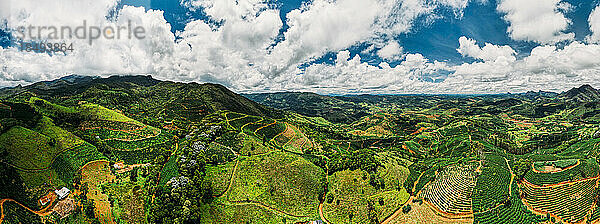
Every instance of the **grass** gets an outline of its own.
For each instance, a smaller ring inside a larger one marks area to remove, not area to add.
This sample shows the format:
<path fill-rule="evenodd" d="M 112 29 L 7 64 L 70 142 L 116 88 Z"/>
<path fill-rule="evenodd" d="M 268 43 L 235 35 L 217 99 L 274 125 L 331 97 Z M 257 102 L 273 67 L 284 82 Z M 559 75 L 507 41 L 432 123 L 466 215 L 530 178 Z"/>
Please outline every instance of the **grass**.
<path fill-rule="evenodd" d="M 95 215 L 101 223 L 115 223 L 114 217 L 112 213 L 112 207 L 108 198 L 108 195 L 102 190 L 101 185 L 107 183 L 114 181 L 116 177 L 111 174 L 110 170 L 109 163 L 105 161 L 99 161 L 87 164 L 82 170 L 82 177 L 81 184 L 87 184 L 87 198 L 93 200 L 95 209 Z"/>
<path fill-rule="evenodd" d="M 106 159 L 106 157 L 102 154 L 92 145 L 88 143 L 84 144 L 66 152 L 59 155 L 53 163 L 52 167 L 57 173 L 59 178 L 66 183 L 70 183 L 74 175 L 87 163 L 92 161 Z"/>
<path fill-rule="evenodd" d="M 273 224 L 288 224 L 305 223 L 309 221 L 317 220 L 319 218 L 313 217 L 295 217 L 273 211 L 265 208 L 250 204 L 236 204 L 227 202 L 223 200 L 216 200 L 209 204 L 205 204 L 200 209 L 202 212 L 200 216 L 201 219 L 199 223 L 229 224 L 232 223 L 250 223 Z"/>
<path fill-rule="evenodd" d="M 567 159 L 567 160 L 547 161 L 534 162 L 533 165 L 534 165 L 534 169 L 538 171 L 545 171 L 544 166 L 553 166 L 561 169 L 565 169 L 566 168 L 574 165 L 577 164 L 578 159 Z"/>
<path fill-rule="evenodd" d="M 225 192 L 230 182 L 231 175 L 233 174 L 236 162 L 235 161 L 229 162 L 225 164 L 219 165 L 207 165 L 205 169 L 206 176 L 210 183 L 211 189 L 214 195 L 218 195 Z"/>
<path fill-rule="evenodd" d="M 302 216 L 316 217 L 319 203 L 318 197 L 323 193 L 325 172 L 301 157 L 289 153 L 275 152 L 264 155 L 241 158 L 240 163 L 230 190 L 224 197 L 231 202 L 250 201 L 259 202 L 272 207 L 278 210 L 291 214 Z"/>
<path fill-rule="evenodd" d="M 123 151 L 132 151 L 139 150 L 166 143 L 170 141 L 170 135 L 165 133 L 161 133 L 160 135 L 153 137 L 132 141 L 125 141 L 114 139 L 103 141 L 108 145 L 116 150 Z"/>
<path fill-rule="evenodd" d="M 358 169 L 353 171 L 349 170 L 339 171 L 328 177 L 329 181 L 329 191 L 325 198 L 325 202 L 323 206 L 324 213 L 327 220 L 333 223 L 378 223 L 391 214 L 399 207 L 408 200 L 409 195 L 404 188 L 398 189 L 393 187 L 393 185 L 386 189 L 377 189 L 369 184 L 371 176 L 367 173 Z"/>
<path fill-rule="evenodd" d="M 124 122 L 131 123 L 139 125 L 143 125 L 142 123 L 136 120 L 130 118 L 116 111 L 109 109 L 97 104 L 89 103 L 83 103 L 79 105 L 78 109 L 85 115 L 91 116 L 99 120 L 115 121 L 120 122 Z"/>
<path fill-rule="evenodd" d="M 32 107 L 36 109 L 36 111 L 37 111 L 46 116 L 53 117 L 60 116 L 66 114 L 74 114 L 78 112 L 77 110 L 71 107 L 67 107 L 49 102 L 43 99 L 42 99 L 35 97 L 31 97 L 28 102 Z"/>
<path fill-rule="evenodd" d="M 144 202 L 143 197 L 144 192 L 140 186 L 131 182 L 127 181 L 120 183 L 112 183 L 103 188 L 113 201 L 114 208 L 113 211 L 116 220 L 120 223 L 147 223 L 145 216 Z"/>
<path fill-rule="evenodd" d="M 171 156 L 161 171 L 160 175 L 161 179 L 159 184 L 164 186 L 169 180 L 173 177 L 179 176 L 179 166 L 177 162 L 177 156 Z"/>
<path fill-rule="evenodd" d="M 27 187 L 32 188 L 51 185 L 56 186 L 64 186 L 65 182 L 60 179 L 59 175 L 56 171 L 52 169 L 47 169 L 49 170 L 45 170 L 33 172 L 17 171 L 23 182 Z"/>
<path fill-rule="evenodd" d="M 257 138 L 253 136 L 248 135 L 244 133 L 240 133 L 239 136 L 241 136 L 243 144 L 242 148 L 238 152 L 242 155 L 253 155 L 262 154 L 273 151 L 273 149 L 262 144 L 262 140 Z"/>
<path fill-rule="evenodd" d="M 244 125 L 249 124 L 253 122 L 259 121 L 260 119 L 259 117 L 251 116 L 247 116 L 249 117 L 244 117 L 231 121 L 230 119 L 229 123 L 234 129 L 241 130 L 241 129 Z"/>
<path fill-rule="evenodd" d="M 43 117 L 36 126 L 35 131 L 20 126 L 16 126 L 0 136 L 0 148 L 6 149 L 8 153 L 8 158 L 7 162 L 17 167 L 21 176 L 26 184 L 31 187 L 47 184 L 51 184 L 55 186 L 59 186 L 70 183 L 76 172 L 87 162 L 106 158 L 92 145 L 85 142 L 69 132 L 59 127 L 55 126 L 50 118 Z"/>
<path fill-rule="evenodd" d="M 158 146 L 154 145 L 154 147 L 144 149 L 128 151 L 116 150 L 112 152 L 118 159 L 122 161 L 126 164 L 139 164 L 153 162 L 157 157 L 161 155 L 161 150 L 157 148 Z M 170 144 L 165 146 L 159 146 L 162 147 L 170 147 Z"/>
<path fill-rule="evenodd" d="M 68 148 L 83 144 L 84 142 L 83 140 L 71 133 L 55 125 L 52 120 L 48 117 L 43 117 L 40 121 L 35 128 L 39 133 L 46 136 L 51 139 L 54 139 L 57 146 L 61 148 Z"/>
<path fill-rule="evenodd" d="M 52 139 L 35 131 L 19 126 L 15 126 L 7 131 L 7 132 L 0 135 L 0 148 L 5 149 L 8 154 L 8 160 L 7 162 L 15 166 L 26 169 L 37 169 L 49 166 L 53 159 L 62 149 L 53 143 Z"/>

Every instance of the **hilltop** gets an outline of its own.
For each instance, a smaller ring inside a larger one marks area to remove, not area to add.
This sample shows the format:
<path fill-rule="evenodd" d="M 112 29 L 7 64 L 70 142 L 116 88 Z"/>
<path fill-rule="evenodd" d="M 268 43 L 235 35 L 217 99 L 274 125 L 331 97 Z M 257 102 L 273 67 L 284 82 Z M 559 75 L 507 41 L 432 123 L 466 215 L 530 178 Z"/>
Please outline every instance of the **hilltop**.
<path fill-rule="evenodd" d="M 520 94 L 473 95 L 381 95 L 325 96 L 312 93 L 271 93 L 239 95 L 220 85 L 161 81 L 148 76 L 128 76 L 94 77 L 70 76 L 64 78 L 0 90 L 0 204 L 3 208 L 0 223 L 41 223 L 42 219 L 49 222 L 74 223 L 302 223 L 319 220 L 331 223 L 403 223 L 420 220 L 426 223 L 507 223 L 590 222 L 600 220 L 600 209 L 595 205 L 599 194 L 600 106 L 595 88 L 584 86 L 563 93 L 531 92 Z M 64 187 L 70 190 L 67 196 L 53 192 Z"/>
<path fill-rule="evenodd" d="M 559 97 L 571 100 L 577 102 L 590 102 L 599 101 L 600 99 L 600 92 L 596 89 L 589 85 L 583 85 L 583 86 L 576 88 L 574 88 L 559 95 Z"/>

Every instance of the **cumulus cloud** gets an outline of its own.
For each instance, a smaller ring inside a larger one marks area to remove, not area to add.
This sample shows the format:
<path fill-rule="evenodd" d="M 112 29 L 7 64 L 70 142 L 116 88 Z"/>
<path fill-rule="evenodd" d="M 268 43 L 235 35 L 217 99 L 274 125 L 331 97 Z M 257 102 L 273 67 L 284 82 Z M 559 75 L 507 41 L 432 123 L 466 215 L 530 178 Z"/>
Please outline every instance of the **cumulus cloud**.
<path fill-rule="evenodd" d="M 542 90 L 562 91 L 583 84 L 599 84 L 600 72 L 600 45 L 592 44 L 588 45 L 577 42 L 573 42 L 562 49 L 552 46 L 540 46 L 533 49 L 530 55 L 522 59 L 514 61 L 510 60 L 500 60 L 460 64 L 453 68 L 454 74 L 444 81 L 444 85 L 456 84 L 455 90 L 459 92 L 463 91 L 482 92 L 515 92 L 531 90 Z"/>
<path fill-rule="evenodd" d="M 378 56 L 384 59 L 393 60 L 399 60 L 403 50 L 399 43 L 395 41 L 391 41 L 384 47 L 380 49 L 377 53 Z"/>
<path fill-rule="evenodd" d="M 590 31 L 593 33 L 591 35 L 586 38 L 590 42 L 600 42 L 600 5 L 593 10 L 588 19 Z"/>
<path fill-rule="evenodd" d="M 567 29 L 572 21 L 566 18 L 563 12 L 568 10 L 573 6 L 560 0 L 531 0 L 527 1 L 517 0 L 500 0 L 497 7 L 498 11 L 505 14 L 504 19 L 510 24 L 507 31 L 511 37 L 516 40 L 532 41 L 545 44 L 559 42 L 565 40 L 574 40 L 574 33 L 564 33 L 563 31 Z"/>
<path fill-rule="evenodd" d="M 338 53 L 335 65 L 323 64 L 314 64 L 309 66 L 302 76 L 292 75 L 286 75 L 287 82 L 282 83 L 278 86 L 273 86 L 274 89 L 283 90 L 308 90 L 321 93 L 335 94 L 344 93 L 407 93 L 422 92 L 426 89 L 430 89 L 435 86 L 433 83 L 421 81 L 419 77 L 423 74 L 427 74 L 434 73 L 446 67 L 444 63 L 438 62 L 431 62 L 420 54 L 407 54 L 404 61 L 398 65 L 392 68 L 386 62 L 382 62 L 379 66 L 373 66 L 366 63 L 362 63 L 359 55 L 350 58 L 350 52 L 346 51 L 342 51 Z"/>
<path fill-rule="evenodd" d="M 259 0 L 234 1 L 197 0 L 183 1 L 183 4 L 196 10 L 203 9 L 212 18 L 218 21 L 224 21 L 223 26 L 209 30 L 210 25 L 202 21 L 193 21 L 186 28 L 182 42 L 195 43 L 192 52 L 183 54 L 188 55 L 178 59 L 176 64 L 186 65 L 181 72 L 211 80 L 220 80 L 235 88 L 244 89 L 258 88 L 265 83 L 265 79 L 271 82 L 285 81 L 287 74 L 297 74 L 303 72 L 298 70 L 298 66 L 318 58 L 329 52 L 338 52 L 360 43 L 371 42 L 380 47 L 379 56 L 383 58 L 400 59 L 402 50 L 400 45 L 389 40 L 381 39 L 380 36 L 393 36 L 410 31 L 413 21 L 420 16 L 426 15 L 441 5 L 462 10 L 466 5 L 463 1 L 447 0 L 434 1 L 418 0 L 314 0 L 298 9 L 293 10 L 286 15 L 288 28 L 281 42 L 273 43 L 265 52 L 263 48 L 252 48 L 260 45 L 249 46 L 245 45 L 232 46 L 223 42 L 238 42 L 246 40 L 272 41 L 275 33 L 269 31 L 277 30 L 281 25 L 274 16 L 267 22 L 260 22 L 265 28 L 261 35 L 254 35 L 255 38 L 246 38 L 244 34 L 257 29 L 247 22 L 258 19 L 253 15 L 264 15 L 270 11 L 277 12 L 263 1 Z M 203 34 L 212 38 L 192 38 L 189 33 L 201 33 L 196 28 L 201 28 Z M 255 80 L 243 84 L 239 83 L 238 75 L 243 75 L 245 80 Z M 172 73 L 180 68 L 174 69 L 167 67 L 163 74 Z M 183 53 L 188 46 L 183 45 Z M 219 77 L 226 73 L 228 77 Z M 211 40 L 210 44 L 202 41 Z M 234 27 L 235 22 L 241 24 Z M 244 53 L 248 48 L 253 49 Z"/>
<path fill-rule="evenodd" d="M 28 24 L 78 26 L 82 19 L 99 26 L 127 24 L 128 20 L 145 27 L 149 36 L 144 39 L 98 40 L 91 46 L 84 41 L 74 40 L 75 51 L 66 55 L 53 55 L 22 52 L 13 47 L 0 48 L 0 85 L 26 84 L 36 81 L 53 79 L 68 74 L 99 75 L 108 74 L 151 74 L 160 79 L 190 82 L 215 82 L 223 84 L 239 92 L 306 90 L 322 93 L 466 93 L 514 92 L 539 89 L 560 91 L 584 83 L 600 85 L 600 46 L 591 43 L 597 39 L 598 9 L 590 16 L 590 29 L 594 32 L 587 43 L 573 42 L 561 48 L 550 45 L 535 47 L 529 55 L 518 59 L 514 48 L 486 43 L 481 46 L 474 40 L 466 37 L 459 38 L 458 52 L 465 57 L 477 58 L 475 62 L 456 65 L 430 60 L 420 54 L 403 52 L 403 47 L 392 38 L 410 31 L 417 18 L 427 17 L 439 7 L 451 7 L 458 15 L 472 1 L 464 0 L 314 0 L 286 15 L 289 28 L 278 37 L 283 26 L 278 9 L 265 0 L 183 0 L 182 4 L 193 10 L 203 10 L 215 23 L 200 20 L 190 21 L 183 30 L 173 34 L 161 11 L 127 6 L 117 12 L 114 17 L 107 17 L 115 8 L 117 0 L 100 0 L 82 5 L 81 1 L 69 0 L 58 13 L 37 7 L 51 2 L 45 0 L 37 1 L 13 1 L 7 14 L 2 10 L 0 15 L 9 29 Z M 563 33 L 570 22 L 562 14 L 569 6 L 556 0 L 546 0 L 536 3 L 502 0 L 497 8 L 506 14 L 505 18 L 510 24 L 509 33 L 513 39 L 549 43 L 572 38 L 572 34 Z M 352 56 L 347 49 L 363 43 L 373 45 L 371 52 L 392 63 L 382 62 L 376 66 L 362 61 L 359 55 Z M 338 54 L 333 64 L 319 64 L 310 62 L 330 52 Z M 440 82 L 430 82 L 427 77 L 440 77 Z"/>
<path fill-rule="evenodd" d="M 476 43 L 476 41 L 463 36 L 459 38 L 459 47 L 457 50 L 460 54 L 467 57 L 471 57 L 476 59 L 480 59 L 484 61 L 489 61 L 504 60 L 513 61 L 517 59 L 513 56 L 517 53 L 509 46 L 499 46 L 487 43 L 485 45 L 482 49 Z"/>
<path fill-rule="evenodd" d="M 4 62 L 0 70 L 0 75 L 3 80 L 18 83 L 28 83 L 43 80 L 54 79 L 69 74 L 95 75 L 116 74 L 149 74 L 154 73 L 154 62 L 159 61 L 172 56 L 174 36 L 170 31 L 170 26 L 164 19 L 162 11 L 148 10 L 136 7 L 126 6 L 116 14 L 113 19 L 107 19 L 107 15 L 115 6 L 117 2 L 105 1 L 96 1 L 84 3 L 74 0 L 63 4 L 53 4 L 48 1 L 11 1 L 11 13 L 6 17 L 8 29 L 15 29 L 20 26 L 65 26 L 74 27 L 81 26 L 84 20 L 88 26 L 110 27 L 126 26 L 130 23 L 144 28 L 146 32 L 146 38 L 139 40 L 135 38 L 108 39 L 100 38 L 89 45 L 88 40 L 76 39 L 65 40 L 73 45 L 74 51 L 66 54 L 49 54 L 21 51 L 16 47 L 0 48 L 0 61 Z M 59 5 L 58 13 L 39 6 Z M 71 10 L 75 13 L 67 13 Z"/>

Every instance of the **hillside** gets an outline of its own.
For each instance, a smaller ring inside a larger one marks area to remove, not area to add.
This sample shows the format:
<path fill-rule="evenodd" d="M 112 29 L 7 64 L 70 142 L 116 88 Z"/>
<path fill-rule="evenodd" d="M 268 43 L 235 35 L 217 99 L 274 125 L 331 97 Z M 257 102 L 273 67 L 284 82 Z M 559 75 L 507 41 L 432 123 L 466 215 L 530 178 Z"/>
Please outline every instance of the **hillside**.
<path fill-rule="evenodd" d="M 71 76 L 56 80 L 0 90 L 0 203 L 2 210 L 1 223 L 277 223 L 294 224 L 322 220 L 328 223 L 441 223 L 590 223 L 600 220 L 596 199 L 599 192 L 600 105 L 594 98 L 595 90 L 585 86 L 561 94 L 537 93 L 491 95 L 383 95 L 325 96 L 309 93 L 284 93 L 237 95 L 221 85 L 171 82 L 156 80 L 148 76 L 117 76 L 106 78 Z M 68 188 L 71 192 L 62 199 L 54 190 Z M 253 102 L 247 98 L 279 108 L 278 110 Z"/>
<path fill-rule="evenodd" d="M 256 103 L 230 91 L 222 85 L 214 84 L 200 84 L 192 83 L 186 84 L 160 81 L 148 76 L 112 76 L 107 78 L 78 76 L 74 75 L 56 80 L 36 83 L 28 86 L 0 89 L 0 99 L 11 100 L 16 99 L 25 101 L 29 97 L 34 96 L 51 101 L 55 101 L 67 98 L 66 104 L 73 105 L 82 100 L 102 104 L 108 107 L 118 109 L 126 113 L 130 111 L 147 110 L 147 108 L 135 107 L 148 104 L 170 106 L 190 105 L 209 113 L 221 110 L 227 110 L 254 115 L 267 116 L 279 116 L 279 112 Z"/>
<path fill-rule="evenodd" d="M 358 120 L 362 116 L 367 115 L 367 108 L 359 104 L 334 97 L 320 95 L 312 93 L 275 93 L 249 94 L 243 95 L 250 99 L 265 105 L 287 111 L 293 111 L 303 115 L 315 117 L 322 117 L 333 122 L 349 122 Z"/>
<path fill-rule="evenodd" d="M 583 86 L 576 88 L 574 88 L 559 95 L 559 97 L 572 101 L 579 102 L 591 102 L 600 100 L 600 92 L 596 89 L 589 85 L 583 85 Z"/>

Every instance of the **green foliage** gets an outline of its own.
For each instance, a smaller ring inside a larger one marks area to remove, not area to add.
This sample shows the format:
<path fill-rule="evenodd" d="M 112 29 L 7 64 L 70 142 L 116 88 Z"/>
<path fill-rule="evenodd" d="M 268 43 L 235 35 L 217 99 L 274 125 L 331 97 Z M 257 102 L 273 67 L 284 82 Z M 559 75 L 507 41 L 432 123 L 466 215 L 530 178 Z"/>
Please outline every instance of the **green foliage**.
<path fill-rule="evenodd" d="M 474 214 L 474 223 L 482 223 L 480 224 L 489 223 L 537 223 L 545 221 L 545 217 L 536 215 L 529 211 L 525 205 L 523 204 L 518 195 L 517 186 L 515 181 L 512 186 L 513 190 L 512 194 L 510 197 L 510 199 L 503 204 L 494 208 L 483 211 L 478 212 Z"/>
<path fill-rule="evenodd" d="M 410 212 L 412 208 L 411 208 L 410 204 L 408 204 L 402 207 L 402 212 L 405 213 L 405 214 Z"/>
<path fill-rule="evenodd" d="M 57 173 L 59 178 L 65 183 L 72 183 L 73 178 L 82 167 L 89 162 L 93 161 L 98 160 L 106 159 L 106 157 L 97 151 L 96 147 L 90 144 L 86 143 L 60 154 L 56 158 L 52 164 L 52 169 Z"/>
<path fill-rule="evenodd" d="M 319 197 L 323 194 L 325 175 L 324 171 L 299 156 L 288 153 L 276 152 L 265 155 L 253 156 L 241 160 L 230 190 L 225 196 L 228 201 L 233 202 L 253 201 L 262 203 L 277 209 L 291 214 L 312 216 L 317 210 L 319 201 Z M 288 179 L 292 177 L 292 181 L 283 181 Z"/>
<path fill-rule="evenodd" d="M 376 155 L 374 151 L 370 149 L 358 149 L 360 150 L 353 151 L 349 153 L 337 153 L 330 156 L 329 165 L 329 173 L 331 173 L 348 169 L 353 170 L 360 169 L 369 172 L 375 172 L 378 166 L 380 166 L 380 162 L 376 159 Z"/>
<path fill-rule="evenodd" d="M 481 164 L 471 199 L 475 223 L 538 223 L 549 219 L 532 214 L 522 202 L 518 183 L 551 184 L 596 177 L 600 170 L 596 160 L 600 155 L 600 116 L 597 90 L 586 86 L 563 94 L 537 93 L 502 95 L 393 95 L 323 96 L 307 93 L 250 94 L 249 98 L 286 111 L 279 111 L 260 105 L 215 84 L 161 82 L 148 76 L 123 76 L 106 78 L 72 77 L 58 81 L 0 90 L 0 165 L 0 198 L 13 198 L 35 209 L 42 190 L 81 183 L 81 166 L 96 159 L 141 166 L 130 171 L 111 169 L 117 180 L 96 187 L 107 193 L 118 221 L 124 223 L 300 223 L 319 219 L 318 206 L 322 201 L 325 215 L 332 223 L 378 223 L 399 208 L 409 217 L 420 215 L 405 204 L 410 194 L 415 196 L 444 173 L 449 165 Z M 4 206 L 7 223 L 36 223 L 37 217 L 10 202 Z M 95 223 L 93 201 L 78 195 L 83 210 L 63 222 L 89 221 Z M 588 205 L 597 194 L 587 183 L 583 198 Z M 551 173 L 533 172 L 532 167 L 539 171 L 546 168 L 569 169 Z M 597 220 L 600 213 L 595 208 L 589 220 Z M 550 195 L 537 197 L 548 201 Z M 568 200 L 563 197 L 554 200 Z"/>
<path fill-rule="evenodd" d="M 600 169 L 595 159 L 591 158 L 589 159 L 581 160 L 579 165 L 570 169 L 565 170 L 561 172 L 546 173 L 542 173 L 530 171 L 526 173 L 524 179 L 531 183 L 538 185 L 542 185 L 555 184 L 570 181 L 589 178 L 598 176 Z"/>
<path fill-rule="evenodd" d="M 179 176 L 179 167 L 177 163 L 177 157 L 175 156 L 171 156 L 161 171 L 161 177 L 159 185 L 160 185 L 164 186 L 171 178 Z"/>
<path fill-rule="evenodd" d="M 509 168 L 503 161 L 497 161 L 499 156 L 488 154 L 483 162 L 483 166 L 481 169 L 481 173 L 477 181 L 476 186 L 473 192 L 472 201 L 473 210 L 475 213 L 487 211 L 501 204 L 506 203 L 509 197 L 509 189 L 511 182 L 511 174 Z M 518 189 L 513 189 L 511 190 L 515 191 Z"/>

